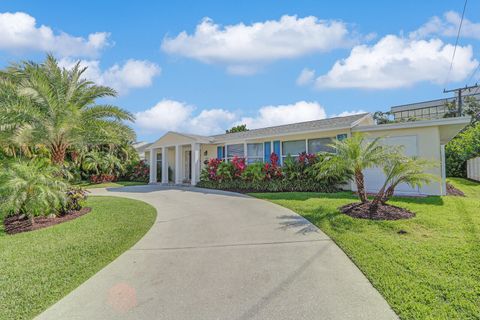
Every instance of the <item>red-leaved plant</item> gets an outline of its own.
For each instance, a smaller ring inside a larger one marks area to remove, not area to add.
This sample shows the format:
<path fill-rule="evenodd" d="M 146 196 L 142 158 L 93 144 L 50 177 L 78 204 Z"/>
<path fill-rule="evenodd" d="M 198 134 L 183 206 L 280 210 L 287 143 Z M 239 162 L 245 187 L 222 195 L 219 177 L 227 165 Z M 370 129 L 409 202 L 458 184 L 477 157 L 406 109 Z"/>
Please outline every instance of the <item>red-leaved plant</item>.
<path fill-rule="evenodd" d="M 241 177 L 241 176 L 244 171 L 246 167 L 246 162 L 245 158 L 234 156 L 234 157 L 231 162 L 232 162 L 234 169 L 234 177 Z"/>
<path fill-rule="evenodd" d="M 270 162 L 265 163 L 264 167 L 265 177 L 266 180 L 272 180 L 270 179 L 280 178 L 283 176 L 281 168 L 278 163 L 279 157 L 275 154 L 277 153 L 271 153 L 270 158 Z"/>
<path fill-rule="evenodd" d="M 206 167 L 208 174 L 210 180 L 214 180 L 214 181 L 218 180 L 217 171 L 219 165 L 222 161 L 221 159 L 213 158 L 211 158 L 208 162 Z"/>

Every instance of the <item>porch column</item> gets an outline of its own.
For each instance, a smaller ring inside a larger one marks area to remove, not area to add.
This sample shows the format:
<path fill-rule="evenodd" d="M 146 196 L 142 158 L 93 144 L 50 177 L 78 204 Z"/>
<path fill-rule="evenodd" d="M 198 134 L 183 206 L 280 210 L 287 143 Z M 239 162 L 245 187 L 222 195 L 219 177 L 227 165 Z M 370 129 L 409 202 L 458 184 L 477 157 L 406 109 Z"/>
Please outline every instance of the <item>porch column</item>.
<path fill-rule="evenodd" d="M 445 145 L 442 144 L 440 147 L 441 159 L 441 194 L 445 196 L 447 194 L 446 181 L 446 172 L 445 153 Z"/>
<path fill-rule="evenodd" d="M 181 159 L 182 153 L 181 155 L 182 146 L 180 145 L 176 145 L 175 148 L 175 182 L 176 184 L 180 184 L 182 183 L 181 170 Z"/>
<path fill-rule="evenodd" d="M 150 169 L 149 183 L 153 184 L 157 183 L 157 150 L 156 148 L 152 148 L 150 151 L 150 157 L 149 161 Z"/>
<path fill-rule="evenodd" d="M 197 185 L 195 184 L 199 181 L 200 163 L 200 144 L 198 143 L 192 143 L 191 146 L 191 151 L 192 157 L 191 162 L 192 160 L 191 167 L 191 185 Z"/>
<path fill-rule="evenodd" d="M 167 184 L 169 182 L 168 179 L 168 148 L 166 147 L 162 147 L 162 182 L 163 184 Z"/>

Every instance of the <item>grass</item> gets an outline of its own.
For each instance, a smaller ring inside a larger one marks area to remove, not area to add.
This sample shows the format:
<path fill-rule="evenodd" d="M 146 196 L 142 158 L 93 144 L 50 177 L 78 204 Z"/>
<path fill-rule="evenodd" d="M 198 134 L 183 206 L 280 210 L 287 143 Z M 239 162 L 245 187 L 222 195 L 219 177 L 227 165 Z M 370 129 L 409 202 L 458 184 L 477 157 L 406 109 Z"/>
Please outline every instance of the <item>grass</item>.
<path fill-rule="evenodd" d="M 332 194 L 302 193 L 251 194 L 253 196 L 268 200 L 291 209 L 308 219 L 333 239 L 359 267 L 402 319 L 480 319 L 480 184 L 462 179 L 450 179 L 450 183 L 465 192 L 467 197 L 394 198 L 391 204 L 407 208 L 417 214 L 414 219 L 395 221 L 372 221 L 352 218 L 338 212 L 338 207 L 357 200 L 350 192 Z M 399 234 L 399 230 L 405 230 L 407 234 Z"/>
<path fill-rule="evenodd" d="M 120 181 L 103 183 L 95 184 L 88 181 L 82 181 L 82 182 L 75 185 L 90 189 L 97 188 L 110 188 L 121 187 L 132 186 L 143 185 L 148 184 L 144 182 L 130 181 Z"/>
<path fill-rule="evenodd" d="M 153 224 L 156 214 L 155 208 L 143 202 L 123 198 L 105 197 L 90 197 L 86 204 L 94 209 L 86 215 L 71 221 L 36 231 L 14 235 L 7 235 L 0 228 L 0 319 L 31 319 L 81 284 L 138 241 Z"/>

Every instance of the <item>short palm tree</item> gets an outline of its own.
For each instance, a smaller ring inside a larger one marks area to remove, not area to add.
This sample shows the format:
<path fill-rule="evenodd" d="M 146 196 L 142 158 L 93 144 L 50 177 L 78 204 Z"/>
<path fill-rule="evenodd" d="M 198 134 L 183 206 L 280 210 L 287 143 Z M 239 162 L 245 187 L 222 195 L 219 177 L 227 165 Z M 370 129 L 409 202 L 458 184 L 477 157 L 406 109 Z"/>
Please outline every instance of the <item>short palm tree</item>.
<path fill-rule="evenodd" d="M 379 137 L 372 140 L 367 140 L 363 134 L 355 133 L 349 138 L 342 140 L 336 140 L 330 146 L 336 151 L 322 161 L 316 164 L 315 167 L 317 170 L 317 178 L 322 179 L 333 176 L 344 176 L 351 180 L 355 181 L 359 198 L 363 204 L 368 201 L 365 188 L 364 176 L 363 171 L 368 168 L 381 165 L 383 161 L 387 158 L 391 150 L 388 148 L 379 144 Z"/>
<path fill-rule="evenodd" d="M 35 159 L 28 161 L 14 161 L 5 165 L 0 174 L 0 209 L 8 215 L 19 214 L 24 214 L 30 217 L 57 212 L 65 204 L 66 198 L 66 191 L 68 186 L 60 177 L 60 173 L 59 168 L 48 164 L 48 161 Z"/>
<path fill-rule="evenodd" d="M 420 187 L 437 179 L 435 175 L 424 172 L 428 169 L 436 166 L 436 163 L 425 159 L 405 156 L 400 153 L 396 153 L 385 159 L 383 170 L 385 177 L 385 182 L 375 197 L 372 203 L 374 207 L 378 206 L 380 203 L 384 204 L 393 196 L 395 189 L 399 184 L 404 183 L 413 188 Z"/>
<path fill-rule="evenodd" d="M 96 99 L 116 96 L 116 92 L 112 88 L 96 85 L 92 82 L 85 79 L 84 74 L 86 68 L 81 68 L 78 62 L 70 71 L 60 67 L 57 61 L 52 55 L 48 55 L 44 63 L 39 64 L 32 62 L 24 62 L 12 65 L 0 73 L 0 86 L 9 89 L 8 94 L 0 94 L 0 131 L 7 132 L 10 136 L 9 140 L 18 145 L 44 145 L 49 149 L 52 162 L 56 164 L 63 164 L 67 149 L 79 146 L 103 144 L 115 144 L 134 139 L 135 133 L 123 122 L 135 120 L 132 114 L 118 107 L 107 104 L 96 104 Z"/>

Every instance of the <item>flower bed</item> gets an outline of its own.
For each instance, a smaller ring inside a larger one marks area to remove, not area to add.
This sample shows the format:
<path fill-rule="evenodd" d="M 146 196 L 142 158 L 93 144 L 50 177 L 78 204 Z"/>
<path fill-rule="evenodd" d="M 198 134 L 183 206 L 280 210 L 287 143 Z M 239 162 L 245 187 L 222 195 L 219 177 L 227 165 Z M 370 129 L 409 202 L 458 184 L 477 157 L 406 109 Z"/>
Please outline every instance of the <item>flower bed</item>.
<path fill-rule="evenodd" d="M 252 164 L 246 165 L 245 158 L 238 157 L 234 157 L 230 162 L 226 162 L 219 159 L 211 159 L 206 163 L 206 167 L 202 172 L 200 182 L 196 185 L 199 187 L 240 192 L 290 192 L 295 191 L 302 192 L 333 192 L 338 191 L 338 185 L 343 182 L 341 179 L 328 180 L 316 178 L 315 166 L 321 159 L 321 155 L 307 154 L 301 154 L 295 159 L 289 156 L 285 159 L 283 168 L 279 165 L 278 156 L 273 152 L 270 157 L 270 161 L 266 163 L 258 162 Z"/>

